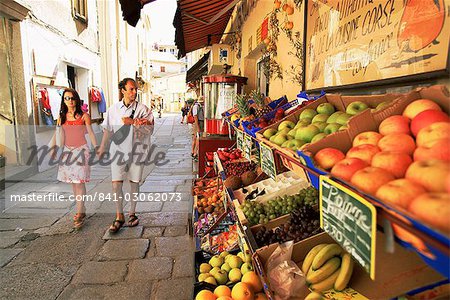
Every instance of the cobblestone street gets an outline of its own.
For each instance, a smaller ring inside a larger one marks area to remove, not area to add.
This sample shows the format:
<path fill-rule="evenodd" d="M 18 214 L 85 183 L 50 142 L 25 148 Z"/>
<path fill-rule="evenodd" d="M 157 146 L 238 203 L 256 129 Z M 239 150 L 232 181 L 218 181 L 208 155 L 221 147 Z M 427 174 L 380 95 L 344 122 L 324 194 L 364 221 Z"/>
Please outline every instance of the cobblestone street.
<path fill-rule="evenodd" d="M 159 151 L 164 151 L 168 163 L 162 166 L 149 165 L 144 170 L 145 181 L 140 188 L 148 200 L 153 193 L 180 193 L 181 201 L 144 201 L 136 205 L 140 224 L 136 227 L 123 227 L 118 234 L 111 235 L 107 229 L 114 219 L 115 203 L 111 201 L 96 201 L 86 203 L 88 218 L 81 231 L 73 231 L 74 203 L 69 201 L 49 203 L 19 203 L 7 209 L 0 217 L 0 299 L 188 299 L 192 299 L 193 277 L 194 273 L 193 260 L 194 245 L 188 229 L 189 214 L 192 207 L 191 182 L 193 175 L 192 160 L 190 155 L 191 141 L 190 126 L 180 123 L 180 116 L 173 114 L 157 118 L 153 141 Z M 6 189 L 5 199 L 16 193 L 25 194 L 34 193 L 47 194 L 53 192 L 67 196 L 72 193 L 71 186 L 57 181 L 55 169 L 40 173 Z M 111 192 L 110 167 L 93 166 L 91 180 L 87 186 L 88 194 Z"/>

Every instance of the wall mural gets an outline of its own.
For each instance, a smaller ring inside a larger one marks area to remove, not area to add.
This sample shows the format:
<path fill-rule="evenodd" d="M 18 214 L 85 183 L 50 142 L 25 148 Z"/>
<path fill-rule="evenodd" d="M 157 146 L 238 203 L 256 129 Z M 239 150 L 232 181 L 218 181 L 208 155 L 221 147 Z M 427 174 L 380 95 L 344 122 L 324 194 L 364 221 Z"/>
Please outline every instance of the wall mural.
<path fill-rule="evenodd" d="M 450 36 L 449 15 L 450 0 L 367 0 L 361 1 L 335 0 L 308 1 L 307 13 L 306 66 L 306 90 L 312 89 L 361 83 L 437 71 L 447 70 L 448 66 L 449 40 Z"/>

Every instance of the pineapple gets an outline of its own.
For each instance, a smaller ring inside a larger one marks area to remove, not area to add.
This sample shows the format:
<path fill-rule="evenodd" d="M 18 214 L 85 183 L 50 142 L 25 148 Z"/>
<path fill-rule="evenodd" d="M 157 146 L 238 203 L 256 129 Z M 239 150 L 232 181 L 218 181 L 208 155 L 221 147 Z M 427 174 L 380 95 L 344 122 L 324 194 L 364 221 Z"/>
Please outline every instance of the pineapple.
<path fill-rule="evenodd" d="M 242 117 L 246 117 L 250 115 L 250 109 L 248 105 L 248 102 L 247 97 L 245 94 L 239 95 L 241 94 L 237 94 L 236 97 L 236 102 L 240 116 Z"/>
<path fill-rule="evenodd" d="M 259 118 L 268 113 L 271 111 L 270 107 L 265 106 L 264 100 L 261 94 L 255 90 L 253 90 L 250 94 L 250 95 L 255 102 L 254 113 L 255 117 L 258 118 Z"/>

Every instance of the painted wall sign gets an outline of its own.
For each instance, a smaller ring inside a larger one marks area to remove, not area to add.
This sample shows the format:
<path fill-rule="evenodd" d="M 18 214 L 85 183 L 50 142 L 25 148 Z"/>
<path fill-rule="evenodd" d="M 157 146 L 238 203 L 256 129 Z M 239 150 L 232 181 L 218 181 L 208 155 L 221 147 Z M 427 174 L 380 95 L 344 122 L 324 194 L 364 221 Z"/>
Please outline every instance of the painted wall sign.
<path fill-rule="evenodd" d="M 306 90 L 311 89 L 360 83 L 435 71 L 446 70 L 449 49 L 450 27 L 450 17 L 449 12 L 450 0 L 343 0 L 319 0 L 308 1 L 307 16 L 307 47 L 305 63 L 306 67 Z"/>

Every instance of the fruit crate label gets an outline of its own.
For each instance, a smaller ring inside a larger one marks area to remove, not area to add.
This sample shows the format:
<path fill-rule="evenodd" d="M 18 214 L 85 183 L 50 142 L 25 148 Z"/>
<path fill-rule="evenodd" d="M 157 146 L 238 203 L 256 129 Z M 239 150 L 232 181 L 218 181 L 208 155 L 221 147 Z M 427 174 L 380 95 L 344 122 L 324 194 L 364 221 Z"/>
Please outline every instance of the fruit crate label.
<path fill-rule="evenodd" d="M 238 130 L 236 130 L 236 147 L 242 151 L 243 153 L 244 151 L 244 135 L 242 131 Z"/>
<path fill-rule="evenodd" d="M 376 211 L 375 207 L 362 197 L 334 181 L 324 176 L 320 176 L 320 226 L 343 247 L 346 251 L 350 253 L 353 257 L 370 275 L 373 280 L 375 279 L 375 261 L 376 239 Z"/>
<path fill-rule="evenodd" d="M 260 142 L 260 155 L 261 167 L 262 171 L 270 177 L 275 180 L 277 180 L 276 166 L 274 158 L 273 149 L 263 143 Z"/>
<path fill-rule="evenodd" d="M 253 143 L 252 139 L 250 135 L 244 133 L 243 146 L 244 147 L 243 152 L 244 156 L 247 160 L 251 161 L 251 155 Z"/>

